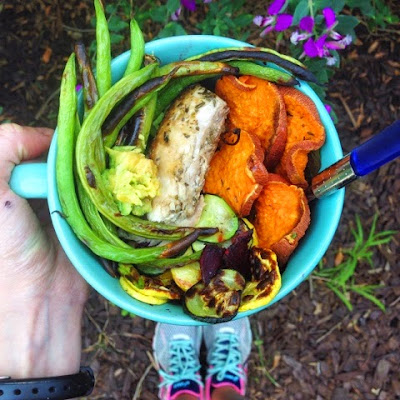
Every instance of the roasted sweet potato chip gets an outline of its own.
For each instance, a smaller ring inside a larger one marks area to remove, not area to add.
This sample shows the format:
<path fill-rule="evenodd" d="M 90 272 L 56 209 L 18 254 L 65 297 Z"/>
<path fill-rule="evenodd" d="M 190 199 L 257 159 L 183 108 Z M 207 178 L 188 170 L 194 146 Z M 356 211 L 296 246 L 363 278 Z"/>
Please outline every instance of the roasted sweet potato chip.
<path fill-rule="evenodd" d="M 277 86 L 265 80 L 251 76 L 242 76 L 238 78 L 229 75 L 223 77 L 217 81 L 216 88 L 216 94 L 226 101 L 230 109 L 228 120 L 230 129 L 239 128 L 257 135 L 265 151 L 265 166 L 270 170 L 278 163 L 284 151 L 287 136 L 286 127 L 286 114 L 283 99 Z"/>
<path fill-rule="evenodd" d="M 254 225 L 258 235 L 259 241 L 259 247 L 266 249 L 270 249 L 276 253 L 280 265 L 284 265 L 297 246 L 299 241 L 304 235 L 310 223 L 310 212 L 307 200 L 303 190 L 295 185 L 289 185 L 278 179 L 275 180 L 273 175 L 263 189 L 255 204 L 255 216 Z"/>
<path fill-rule="evenodd" d="M 203 192 L 218 195 L 224 199 L 236 213 L 240 218 L 249 214 L 254 201 L 257 198 L 268 178 L 268 173 L 263 163 L 264 154 L 259 140 L 256 136 L 249 133 L 242 129 L 239 138 L 236 144 L 232 145 L 225 141 L 221 141 L 220 146 L 217 150 L 210 164 L 209 170 L 206 176 Z"/>
<path fill-rule="evenodd" d="M 280 174 L 286 177 L 291 183 L 304 188 L 308 186 L 304 172 L 308 162 L 308 153 L 318 149 L 325 143 L 325 131 L 320 119 L 316 106 L 310 98 L 295 88 L 281 87 L 279 89 L 283 97 L 286 109 L 287 117 L 287 140 L 285 150 L 276 170 Z"/>

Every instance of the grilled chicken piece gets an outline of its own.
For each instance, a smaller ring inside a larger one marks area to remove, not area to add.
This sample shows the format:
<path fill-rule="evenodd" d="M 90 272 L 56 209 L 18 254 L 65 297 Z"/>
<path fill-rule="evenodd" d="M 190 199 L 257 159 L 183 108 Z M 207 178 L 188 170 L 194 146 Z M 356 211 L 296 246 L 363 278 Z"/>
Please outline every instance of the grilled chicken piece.
<path fill-rule="evenodd" d="M 149 220 L 168 223 L 181 226 L 193 226 L 200 216 L 204 203 L 201 194 L 209 164 L 218 144 L 220 134 L 225 130 L 225 120 L 229 110 L 226 103 L 212 92 L 198 84 L 183 93 L 173 104 L 169 109 L 152 144 L 150 156 L 158 167 L 158 176 L 160 183 L 160 194 L 153 199 L 151 212 L 147 215 Z"/>

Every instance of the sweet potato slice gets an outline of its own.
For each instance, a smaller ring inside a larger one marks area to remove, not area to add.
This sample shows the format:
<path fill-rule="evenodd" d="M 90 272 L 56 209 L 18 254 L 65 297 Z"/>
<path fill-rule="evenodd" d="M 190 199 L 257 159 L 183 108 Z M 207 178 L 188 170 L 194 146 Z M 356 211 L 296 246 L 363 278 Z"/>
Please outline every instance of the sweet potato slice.
<path fill-rule="evenodd" d="M 283 98 L 277 86 L 270 82 L 253 76 L 242 76 L 238 78 L 229 75 L 223 77 L 217 81 L 216 88 L 216 94 L 227 102 L 230 109 L 228 120 L 230 129 L 238 128 L 243 129 L 253 134 L 257 135 L 265 151 L 265 166 L 270 170 L 278 163 L 284 151 L 287 137 L 286 124 L 286 113 Z"/>
<path fill-rule="evenodd" d="M 281 159 L 275 171 L 287 178 L 291 183 L 304 188 L 308 186 L 304 172 L 308 162 L 308 154 L 312 151 L 317 150 L 325 143 L 325 131 L 320 119 L 316 106 L 308 96 L 294 88 L 279 87 L 279 90 L 283 97 L 287 115 L 287 140 L 285 150 Z"/>
<path fill-rule="evenodd" d="M 279 264 L 284 265 L 297 246 L 299 241 L 304 235 L 310 223 L 310 212 L 307 200 L 303 190 L 295 185 L 290 185 L 278 180 L 270 179 L 263 189 L 255 204 L 255 214 L 254 225 L 258 235 L 259 241 L 259 247 L 267 250 L 269 249 L 275 252 L 277 256 Z"/>
<path fill-rule="evenodd" d="M 264 154 L 259 139 L 255 136 L 241 129 L 239 139 L 236 144 L 232 145 L 222 140 L 219 147 L 211 160 L 210 166 L 206 176 L 203 192 L 217 195 L 223 198 L 240 218 L 249 214 L 254 201 L 257 198 L 268 178 L 268 173 L 263 163 Z"/>

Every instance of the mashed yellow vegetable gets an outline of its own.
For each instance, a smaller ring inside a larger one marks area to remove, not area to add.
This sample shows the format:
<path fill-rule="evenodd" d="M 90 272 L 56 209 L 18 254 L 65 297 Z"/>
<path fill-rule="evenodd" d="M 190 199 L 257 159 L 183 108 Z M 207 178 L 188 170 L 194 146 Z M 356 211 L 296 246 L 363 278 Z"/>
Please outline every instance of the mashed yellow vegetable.
<path fill-rule="evenodd" d="M 157 177 L 157 167 L 153 161 L 145 157 L 138 148 L 131 146 L 118 146 L 106 150 L 110 157 L 110 169 L 105 170 L 104 174 L 122 215 L 127 215 L 131 214 L 141 216 L 150 211 L 153 198 L 158 194 L 159 188 L 159 181 Z"/>

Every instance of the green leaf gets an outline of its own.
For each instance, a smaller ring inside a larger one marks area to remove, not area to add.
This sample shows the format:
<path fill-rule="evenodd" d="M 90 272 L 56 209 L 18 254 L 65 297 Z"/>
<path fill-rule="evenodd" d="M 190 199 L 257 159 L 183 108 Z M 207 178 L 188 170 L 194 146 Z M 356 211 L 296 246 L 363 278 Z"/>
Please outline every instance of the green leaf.
<path fill-rule="evenodd" d="M 145 281 L 143 276 L 141 275 L 137 281 L 137 283 L 136 284 L 139 289 L 144 289 L 145 285 Z"/>
<path fill-rule="evenodd" d="M 106 14 L 113 14 L 117 12 L 118 6 L 119 5 L 115 4 L 110 3 L 105 6 L 105 10 Z"/>
<path fill-rule="evenodd" d="M 184 29 L 178 22 L 172 21 L 168 23 L 167 23 L 157 36 L 157 38 L 162 38 L 166 37 L 175 36 L 187 35 L 187 33 Z"/>
<path fill-rule="evenodd" d="M 301 0 L 297 5 L 294 12 L 293 16 L 293 20 L 292 25 L 297 25 L 302 18 L 309 14 L 308 0 Z"/>
<path fill-rule="evenodd" d="M 167 17 L 168 11 L 166 6 L 161 6 L 153 9 L 151 14 L 151 18 L 154 22 L 165 23 Z"/>
<path fill-rule="evenodd" d="M 367 17 L 372 17 L 375 13 L 375 11 L 373 5 L 372 5 L 370 0 L 346 0 L 346 5 L 351 9 L 353 9 L 358 8 L 363 15 Z"/>
<path fill-rule="evenodd" d="M 234 23 L 236 26 L 237 27 L 245 27 L 252 23 L 253 17 L 251 14 L 244 14 L 240 15 L 234 19 Z"/>
<path fill-rule="evenodd" d="M 341 292 L 338 288 L 329 282 L 326 284 L 328 288 L 329 288 L 334 292 L 350 311 L 351 311 L 353 310 L 353 306 L 349 300 L 347 298 L 345 294 Z"/>
<path fill-rule="evenodd" d="M 340 15 L 337 17 L 338 23 L 337 27 L 336 25 L 336 30 L 340 33 L 345 35 L 348 34 L 353 35 L 354 33 L 354 28 L 360 23 L 359 19 L 353 16 L 344 15 Z"/>
<path fill-rule="evenodd" d="M 112 32 L 116 32 L 117 33 L 129 27 L 129 24 L 121 19 L 120 17 L 116 16 L 112 16 L 108 22 L 108 26 L 110 31 Z"/>
<path fill-rule="evenodd" d="M 323 101 L 326 99 L 326 88 L 323 86 L 310 83 L 309 83 L 312 88 L 320 99 Z"/>
<path fill-rule="evenodd" d="M 384 312 L 386 311 L 385 305 L 378 299 L 372 294 L 365 290 L 363 290 L 362 286 L 353 286 L 352 285 L 351 290 L 369 300 L 377 306 Z"/>
<path fill-rule="evenodd" d="M 168 12 L 172 14 L 174 12 L 181 6 L 180 1 L 181 0 L 168 0 L 166 5 L 167 9 Z"/>
<path fill-rule="evenodd" d="M 343 8 L 345 4 L 345 0 L 334 0 L 336 1 L 328 0 L 316 0 L 312 3 L 314 4 L 314 9 L 315 11 L 324 9 L 325 8 L 329 7 L 333 9 L 336 13 L 339 13 Z"/>
<path fill-rule="evenodd" d="M 124 317 L 129 315 L 129 312 L 123 309 L 121 309 L 121 316 L 123 316 Z"/>
<path fill-rule="evenodd" d="M 213 34 L 216 36 L 220 36 L 221 35 L 221 31 L 219 26 L 216 26 L 213 30 Z"/>
<path fill-rule="evenodd" d="M 125 36 L 120 34 L 112 33 L 110 35 L 110 43 L 113 44 L 118 44 L 122 42 L 124 40 Z"/>

